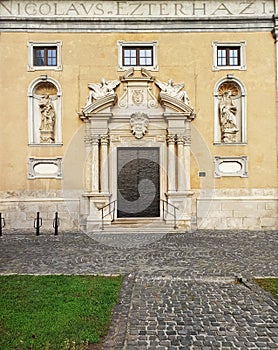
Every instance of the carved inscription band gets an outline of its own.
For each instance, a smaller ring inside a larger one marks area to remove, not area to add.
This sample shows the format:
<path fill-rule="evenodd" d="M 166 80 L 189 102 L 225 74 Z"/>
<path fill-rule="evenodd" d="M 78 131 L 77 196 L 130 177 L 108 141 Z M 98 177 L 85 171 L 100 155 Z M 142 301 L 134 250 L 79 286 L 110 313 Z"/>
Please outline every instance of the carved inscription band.
<path fill-rule="evenodd" d="M 241 1 L 227 0 L 222 2 L 216 1 L 134 1 L 91 1 L 87 0 L 79 1 L 51 1 L 47 1 L 1 0 L 0 3 L 0 17 L 18 16 L 27 17 L 25 16 L 38 17 L 42 16 L 55 17 L 91 17 L 89 18 L 116 17 L 126 18 L 135 17 L 178 17 L 183 18 L 187 17 L 226 16 L 239 16 L 272 15 L 274 12 L 274 0 L 269 0 Z"/>

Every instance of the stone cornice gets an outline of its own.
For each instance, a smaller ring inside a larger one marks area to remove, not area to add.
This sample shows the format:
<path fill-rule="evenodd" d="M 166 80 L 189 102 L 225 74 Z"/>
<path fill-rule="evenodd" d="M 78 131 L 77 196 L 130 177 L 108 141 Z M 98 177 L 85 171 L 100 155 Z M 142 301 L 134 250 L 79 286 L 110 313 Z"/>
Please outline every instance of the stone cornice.
<path fill-rule="evenodd" d="M 218 31 L 222 30 L 229 31 L 269 31 L 273 29 L 276 6 L 276 0 L 258 0 L 237 2 L 230 0 L 220 2 L 215 0 L 191 1 L 170 0 L 166 1 L 148 1 L 144 0 L 138 1 L 98 1 L 92 0 L 74 1 L 36 0 L 32 1 L 20 0 L 1 0 L 0 5 L 0 31 L 32 31 L 49 32 L 53 31 L 68 32 L 120 32 L 128 30 L 133 32 L 148 31 L 180 31 L 185 32 L 200 31 Z"/>
<path fill-rule="evenodd" d="M 273 16 L 266 16 L 249 19 L 249 17 L 245 18 L 230 18 L 224 17 L 215 19 L 213 18 L 186 18 L 184 21 L 176 18 L 152 19 L 133 19 L 135 18 L 120 20 L 103 19 L 73 18 L 69 18 L 65 19 L 61 18 L 56 19 L 50 18 L 8 18 L 0 17 L 0 31 L 5 32 L 57 32 L 124 32 L 128 31 L 133 32 L 163 32 L 167 31 L 172 32 L 192 32 L 231 31 L 235 32 L 240 31 L 271 31 L 274 25 L 273 20 Z"/>

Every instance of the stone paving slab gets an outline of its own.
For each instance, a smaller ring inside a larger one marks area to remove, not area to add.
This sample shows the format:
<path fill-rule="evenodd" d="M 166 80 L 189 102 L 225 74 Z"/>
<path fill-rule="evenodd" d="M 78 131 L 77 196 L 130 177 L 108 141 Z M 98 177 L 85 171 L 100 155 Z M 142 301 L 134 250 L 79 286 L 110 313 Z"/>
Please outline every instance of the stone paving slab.
<path fill-rule="evenodd" d="M 151 279 L 141 275 L 136 277 L 132 293 L 131 302 L 124 345 L 118 348 L 129 350 L 138 349 L 225 349 L 278 349 L 278 311 L 277 304 L 266 296 L 262 296 L 251 290 L 245 285 L 230 278 L 208 278 L 196 280 L 191 280 L 167 276 Z M 116 348 L 116 344 L 107 340 L 104 350 Z"/>
<path fill-rule="evenodd" d="M 0 273 L 61 274 L 90 274 L 94 273 L 109 274 L 123 274 L 141 271 L 147 273 L 159 275 L 164 272 L 190 276 L 205 275 L 229 276 L 242 273 L 254 276 L 278 276 L 278 249 L 277 239 L 278 235 L 277 231 L 259 232 L 230 231 L 226 232 L 204 231 L 190 233 L 166 235 L 139 234 L 134 243 L 134 236 L 126 234 L 119 238 L 119 234 L 102 237 L 87 235 L 83 233 L 69 233 L 56 236 L 43 234 L 37 238 L 34 233 L 19 234 L 12 232 L 4 233 L 0 240 L 1 253 L 0 260 Z"/>
<path fill-rule="evenodd" d="M 277 302 L 250 282 L 254 276 L 278 276 L 277 231 L 260 232 L 236 231 L 210 231 L 206 230 L 179 234 L 138 233 L 134 234 L 104 234 L 67 233 L 56 236 L 42 233 L 38 238 L 32 232 L 6 231 L 0 239 L 0 274 L 121 274 L 125 276 L 119 304 L 115 309 L 111 328 L 104 344 L 104 350 L 161 349 L 278 349 L 278 318 Z M 234 276 L 248 276 L 248 283 L 242 283 L 242 279 Z"/>

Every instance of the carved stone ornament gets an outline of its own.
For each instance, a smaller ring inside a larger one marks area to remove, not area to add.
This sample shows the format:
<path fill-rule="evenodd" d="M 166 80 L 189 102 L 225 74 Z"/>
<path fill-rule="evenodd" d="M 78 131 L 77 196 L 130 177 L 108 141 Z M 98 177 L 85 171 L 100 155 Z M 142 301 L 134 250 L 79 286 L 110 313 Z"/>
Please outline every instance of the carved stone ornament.
<path fill-rule="evenodd" d="M 177 135 L 173 134 L 168 133 L 167 138 L 168 145 L 169 144 L 175 144 L 176 142 L 176 136 Z"/>
<path fill-rule="evenodd" d="M 167 83 L 156 80 L 155 83 L 161 90 L 161 92 L 166 93 L 164 94 L 171 96 L 169 97 L 175 98 L 181 101 L 187 105 L 189 105 L 189 98 L 186 91 L 182 91 L 182 90 L 184 87 L 184 83 L 176 84 L 174 83 L 172 79 L 170 79 Z"/>
<path fill-rule="evenodd" d="M 148 126 L 149 124 L 149 120 L 147 114 L 139 112 L 135 113 L 133 113 L 130 118 L 130 122 L 132 134 L 133 133 L 137 139 L 139 139 L 143 138 L 143 137 L 147 131 Z"/>
<path fill-rule="evenodd" d="M 124 93 L 119 99 L 118 106 L 123 109 L 127 109 L 132 105 L 133 110 L 152 109 L 157 109 L 158 105 L 156 97 L 152 93 L 152 86 L 154 78 L 151 76 L 150 72 L 143 68 L 141 70 L 141 76 L 138 74 L 134 75 L 134 68 L 132 67 L 125 72 L 125 73 L 120 79 L 124 86 Z"/>
<path fill-rule="evenodd" d="M 134 91 L 133 89 L 132 96 L 132 100 L 134 104 L 138 105 L 142 104 L 142 103 L 144 99 L 144 95 L 143 91 L 139 89 L 135 89 Z"/>
<path fill-rule="evenodd" d="M 54 143 L 55 141 L 55 134 L 54 130 L 55 124 L 55 112 L 54 105 L 53 105 L 51 97 L 47 94 L 46 95 L 42 95 L 38 103 L 40 109 L 41 115 L 40 136 L 40 142 L 43 143 Z"/>
<path fill-rule="evenodd" d="M 220 99 L 219 106 L 219 119 L 221 134 L 221 141 L 225 143 L 232 143 L 236 142 L 236 137 L 239 130 L 237 123 L 237 107 L 233 102 L 233 98 L 239 94 L 239 90 L 236 84 L 232 83 L 225 83 L 220 86 L 218 91 L 218 95 Z"/>
<path fill-rule="evenodd" d="M 115 93 L 114 90 L 120 83 L 120 80 L 116 80 L 106 81 L 103 77 L 100 82 L 101 83 L 94 84 L 96 83 L 92 83 L 88 84 L 89 89 L 93 90 L 89 92 L 89 94 L 87 102 L 87 106 L 91 104 L 94 100 L 98 100 L 110 95 L 112 95 Z"/>

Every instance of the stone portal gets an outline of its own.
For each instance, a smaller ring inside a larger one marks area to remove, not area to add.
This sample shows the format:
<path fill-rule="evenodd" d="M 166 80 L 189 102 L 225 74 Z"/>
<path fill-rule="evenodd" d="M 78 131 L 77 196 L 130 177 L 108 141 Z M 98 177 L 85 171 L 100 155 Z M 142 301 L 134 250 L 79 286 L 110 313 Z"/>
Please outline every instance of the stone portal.
<path fill-rule="evenodd" d="M 85 169 L 85 179 L 86 189 L 84 197 L 88 205 L 86 221 L 87 230 L 93 230 L 99 227 L 103 223 L 109 225 L 115 220 L 125 218 L 136 221 L 140 218 L 153 218 L 170 224 L 174 222 L 173 214 L 163 212 L 162 208 L 177 208 L 177 218 L 178 227 L 185 229 L 190 227 L 192 214 L 191 205 L 190 168 L 191 122 L 195 117 L 193 110 L 189 105 L 189 99 L 185 90 L 183 91 L 184 84 L 175 84 L 171 78 L 168 82 L 162 82 L 155 78 L 144 68 L 139 72 L 131 68 L 118 80 L 108 80 L 102 79 L 99 84 L 87 84 L 91 90 L 86 104 L 79 116 L 85 123 L 85 134 L 84 138 L 87 157 Z M 100 209 L 103 208 L 103 216 Z"/>

